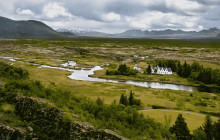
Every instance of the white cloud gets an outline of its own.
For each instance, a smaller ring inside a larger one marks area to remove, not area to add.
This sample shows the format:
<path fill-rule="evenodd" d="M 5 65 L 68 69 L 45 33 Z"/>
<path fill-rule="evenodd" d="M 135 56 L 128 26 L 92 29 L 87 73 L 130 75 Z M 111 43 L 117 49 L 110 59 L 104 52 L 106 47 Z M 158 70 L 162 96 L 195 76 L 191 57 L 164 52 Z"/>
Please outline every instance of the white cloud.
<path fill-rule="evenodd" d="M 33 16 L 34 14 L 30 9 L 26 9 L 22 10 L 18 9 L 15 11 L 20 15 L 28 15 Z"/>
<path fill-rule="evenodd" d="M 196 1 L 182 0 L 166 0 L 166 5 L 168 8 L 172 8 L 178 11 L 179 11 L 189 14 L 193 14 L 201 11 L 205 9 L 206 7 L 207 9 L 207 7 L 201 4 Z"/>
<path fill-rule="evenodd" d="M 127 17 L 126 16 L 125 21 L 128 22 L 130 27 L 133 28 L 138 28 L 143 30 L 156 29 L 165 29 L 169 28 L 180 29 L 190 30 L 193 29 L 197 29 L 198 27 L 196 24 L 198 20 L 198 18 L 197 17 L 185 16 L 173 13 L 165 13 L 157 11 L 148 11 L 137 15 L 134 17 Z"/>
<path fill-rule="evenodd" d="M 49 18 L 66 17 L 72 17 L 72 14 L 68 12 L 68 10 L 60 4 L 55 2 L 50 3 L 46 4 L 43 8 L 43 15 L 47 15 L 45 16 Z"/>
<path fill-rule="evenodd" d="M 102 15 L 102 19 L 105 21 L 117 21 L 121 19 L 121 16 L 120 15 L 113 12 L 109 13 Z"/>

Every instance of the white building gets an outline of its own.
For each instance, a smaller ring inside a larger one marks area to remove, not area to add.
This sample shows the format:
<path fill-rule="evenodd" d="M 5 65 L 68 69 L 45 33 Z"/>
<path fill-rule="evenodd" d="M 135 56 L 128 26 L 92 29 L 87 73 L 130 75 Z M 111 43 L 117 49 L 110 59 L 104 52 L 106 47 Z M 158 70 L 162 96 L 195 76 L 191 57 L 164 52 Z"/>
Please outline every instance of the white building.
<path fill-rule="evenodd" d="M 134 58 L 138 58 L 142 59 L 149 58 L 149 56 L 144 56 L 134 55 Z"/>
<path fill-rule="evenodd" d="M 172 73 L 172 69 L 170 68 L 162 67 L 156 66 L 158 67 L 151 67 L 151 73 L 154 73 L 166 75 L 171 75 Z"/>
<path fill-rule="evenodd" d="M 140 71 L 141 69 L 139 65 L 135 64 L 134 69 Z"/>

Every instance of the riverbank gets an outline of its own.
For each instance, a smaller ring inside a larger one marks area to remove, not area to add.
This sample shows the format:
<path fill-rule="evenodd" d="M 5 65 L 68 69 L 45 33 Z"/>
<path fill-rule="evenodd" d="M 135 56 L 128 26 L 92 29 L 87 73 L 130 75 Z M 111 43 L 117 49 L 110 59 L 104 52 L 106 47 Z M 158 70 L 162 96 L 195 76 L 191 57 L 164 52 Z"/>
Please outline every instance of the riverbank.
<path fill-rule="evenodd" d="M 89 75 L 90 77 L 94 77 L 99 78 L 111 80 L 131 81 L 144 82 L 157 82 L 163 84 L 173 84 L 177 85 L 190 86 L 198 88 L 200 88 L 201 93 L 202 92 L 206 92 L 206 88 L 205 90 L 206 87 L 208 92 L 209 91 L 213 88 L 216 92 L 214 93 L 220 93 L 220 86 L 212 85 L 197 84 L 192 82 L 190 82 L 186 79 L 173 74 L 174 75 L 162 75 L 152 74 L 150 75 L 139 73 L 138 74 L 133 76 L 134 75 L 129 76 L 117 75 L 106 75 L 105 72 L 107 70 L 97 70 L 99 71 L 95 71 L 93 75 Z"/>

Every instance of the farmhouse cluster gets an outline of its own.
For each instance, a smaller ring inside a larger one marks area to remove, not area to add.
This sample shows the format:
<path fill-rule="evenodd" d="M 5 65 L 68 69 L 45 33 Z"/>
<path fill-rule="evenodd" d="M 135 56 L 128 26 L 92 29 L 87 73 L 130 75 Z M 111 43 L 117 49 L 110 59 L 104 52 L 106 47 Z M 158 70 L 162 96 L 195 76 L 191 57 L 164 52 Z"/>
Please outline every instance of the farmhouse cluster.
<path fill-rule="evenodd" d="M 155 66 L 157 67 L 151 67 L 151 73 L 160 74 L 167 75 L 171 75 L 172 73 L 172 69 L 170 68 Z M 135 64 L 134 69 L 140 71 L 141 71 L 141 67 L 139 65 Z"/>
<path fill-rule="evenodd" d="M 156 66 L 158 67 L 151 67 L 151 73 L 155 73 L 160 74 L 168 75 L 172 74 L 172 69 L 170 68 L 162 67 Z"/>

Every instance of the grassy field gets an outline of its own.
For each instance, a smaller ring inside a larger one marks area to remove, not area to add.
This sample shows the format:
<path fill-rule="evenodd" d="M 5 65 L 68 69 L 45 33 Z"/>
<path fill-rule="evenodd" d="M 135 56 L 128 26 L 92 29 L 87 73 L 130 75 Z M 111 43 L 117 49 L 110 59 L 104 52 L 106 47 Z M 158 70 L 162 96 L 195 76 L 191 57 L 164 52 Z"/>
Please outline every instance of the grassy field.
<path fill-rule="evenodd" d="M 173 126 L 172 125 L 174 124 L 177 117 L 179 113 L 182 113 L 183 116 L 192 134 L 192 131 L 198 128 L 203 124 L 205 120 L 205 116 L 202 114 L 193 114 L 193 112 L 184 112 L 172 110 L 168 110 L 156 109 L 154 110 L 144 110 L 139 112 L 143 113 L 143 114 L 148 117 L 152 117 L 156 119 L 158 121 L 165 125 Z M 217 121 L 217 118 L 215 117 L 211 119 L 213 120 L 213 122 Z M 167 122 L 165 121 L 170 119 L 172 121 L 169 123 L 165 123 Z"/>
<path fill-rule="evenodd" d="M 141 99 L 144 107 L 149 107 L 152 105 L 156 105 L 163 106 L 167 108 L 174 109 L 178 108 L 178 102 L 184 102 L 183 109 L 186 110 L 192 110 L 197 112 L 201 111 L 208 111 L 217 112 L 220 110 L 219 101 L 220 99 L 218 94 L 205 93 L 195 92 L 180 91 L 156 89 L 147 88 L 133 85 L 109 83 L 92 82 L 84 81 L 79 81 L 70 79 L 66 76 L 70 74 L 70 72 L 64 70 L 48 69 L 44 68 L 42 69 L 38 69 L 37 66 L 31 66 L 33 65 L 23 63 L 23 64 L 15 62 L 14 66 L 19 66 L 24 68 L 30 71 L 30 75 L 31 79 L 38 80 L 42 81 L 45 85 L 51 86 L 53 82 L 56 85 L 72 92 L 73 94 L 81 96 L 86 96 L 91 98 L 95 100 L 99 97 L 104 99 L 105 103 L 110 104 L 115 100 L 119 100 L 121 94 L 124 93 L 128 95 L 131 90 L 135 92 L 136 97 Z M 205 102 L 208 106 L 195 105 L 195 103 Z"/>
<path fill-rule="evenodd" d="M 187 63 L 191 63 L 195 60 L 202 64 L 206 67 L 210 67 L 220 69 L 220 41 L 208 41 L 164 40 L 125 39 L 79 39 L 65 40 L 0 40 L 0 56 L 8 56 L 22 58 L 21 61 L 30 62 L 54 66 L 59 66 L 67 60 L 77 61 L 78 67 L 92 67 L 95 65 L 103 65 L 109 68 L 116 69 L 120 63 L 125 63 L 132 68 L 137 62 L 142 68 L 146 67 L 149 63 L 153 62 L 157 59 L 174 59 L 181 60 L 181 62 L 187 61 Z M 122 92 L 128 96 L 131 90 L 134 91 L 136 98 L 141 99 L 144 108 L 151 108 L 152 105 L 156 105 L 164 107 L 168 109 L 177 109 L 187 111 L 198 112 L 202 111 L 220 113 L 220 95 L 216 94 L 201 92 L 193 92 L 156 89 L 118 83 L 105 83 L 72 80 L 67 77 L 70 73 L 70 72 L 64 70 L 48 69 L 44 68 L 40 69 L 30 64 L 25 63 L 13 62 L 1 59 L 1 61 L 23 68 L 29 71 L 31 80 L 39 80 L 44 84 L 51 87 L 55 85 L 61 88 L 69 91 L 73 94 L 79 96 L 85 96 L 95 100 L 99 97 L 105 101 L 103 103 L 110 104 L 116 100 L 118 102 Z M 119 76 L 106 76 L 104 70 L 102 71 L 97 71 L 94 76 L 107 78 L 128 80 L 154 81 L 189 85 L 193 85 L 186 80 L 175 75 L 173 76 L 164 76 L 139 74 L 135 77 Z M 173 123 L 178 113 L 174 112 L 167 112 L 160 110 L 152 110 L 148 111 L 143 111 L 144 115 L 153 117 L 163 123 L 165 114 L 172 115 L 172 121 Z M 187 114 L 183 114 L 187 118 L 186 120 L 191 130 L 202 124 L 204 117 Z M 134 58 L 134 55 L 145 56 L 149 56 L 149 59 L 138 59 Z M 10 109 L 11 107 L 3 105 L 2 109 Z"/>

